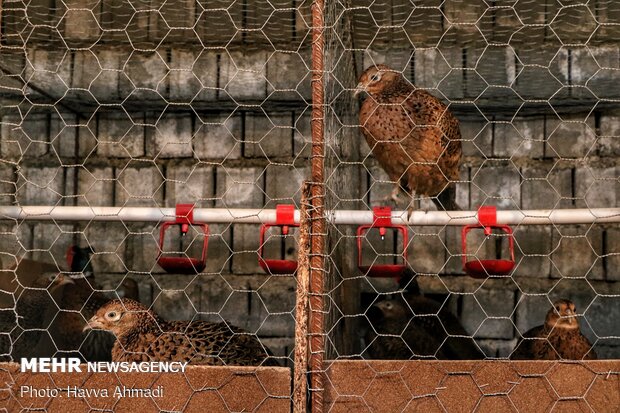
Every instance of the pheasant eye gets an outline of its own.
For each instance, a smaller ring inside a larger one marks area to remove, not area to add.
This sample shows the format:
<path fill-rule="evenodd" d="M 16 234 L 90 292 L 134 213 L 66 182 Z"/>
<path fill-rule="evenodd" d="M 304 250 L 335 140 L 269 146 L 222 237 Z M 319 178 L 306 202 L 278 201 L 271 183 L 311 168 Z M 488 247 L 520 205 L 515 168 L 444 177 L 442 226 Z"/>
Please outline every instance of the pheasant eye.
<path fill-rule="evenodd" d="M 106 314 L 108 315 L 106 315 L 108 319 L 113 319 L 117 318 L 117 313 L 113 311 L 108 313 Z"/>
<path fill-rule="evenodd" d="M 372 82 L 380 80 L 381 76 L 379 73 L 376 73 L 371 76 L 371 80 L 374 81 Z"/>

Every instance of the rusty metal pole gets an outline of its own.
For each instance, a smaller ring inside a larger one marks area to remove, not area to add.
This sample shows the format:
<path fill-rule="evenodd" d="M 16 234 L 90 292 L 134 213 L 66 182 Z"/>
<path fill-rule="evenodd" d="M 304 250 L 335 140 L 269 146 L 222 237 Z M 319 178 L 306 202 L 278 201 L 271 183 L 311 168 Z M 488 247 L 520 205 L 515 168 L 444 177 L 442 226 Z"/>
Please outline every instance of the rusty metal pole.
<path fill-rule="evenodd" d="M 325 256 L 326 230 L 324 203 L 325 192 L 324 185 L 324 162 L 325 158 L 324 125 L 324 49 L 325 42 L 324 33 L 324 0 L 313 0 L 312 7 L 312 119 L 311 123 L 312 141 L 311 170 L 311 197 L 310 202 L 312 206 L 310 213 L 311 224 L 310 289 L 310 312 L 309 316 L 310 354 L 310 376 L 311 412 L 316 413 L 323 413 L 323 363 L 325 351 L 324 322 L 324 305 L 323 301 L 325 270 Z"/>
<path fill-rule="evenodd" d="M 307 400 L 308 384 L 307 377 L 309 364 L 308 337 L 310 269 L 309 259 L 311 250 L 310 239 L 309 201 L 311 192 L 311 185 L 307 182 L 303 182 L 300 209 L 299 248 L 298 261 L 295 316 L 296 320 L 295 329 L 295 340 L 293 390 L 293 413 L 305 413 L 307 408 Z"/>

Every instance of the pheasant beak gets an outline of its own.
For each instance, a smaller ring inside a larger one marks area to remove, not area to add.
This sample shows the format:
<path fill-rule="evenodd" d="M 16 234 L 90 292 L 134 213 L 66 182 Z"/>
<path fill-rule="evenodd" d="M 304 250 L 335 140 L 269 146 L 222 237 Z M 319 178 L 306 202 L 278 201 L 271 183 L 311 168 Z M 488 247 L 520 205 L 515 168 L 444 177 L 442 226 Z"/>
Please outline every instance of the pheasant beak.
<path fill-rule="evenodd" d="M 354 90 L 353 95 L 355 97 L 357 97 L 360 93 L 365 92 L 366 92 L 366 85 L 361 82 L 360 83 L 359 82 Z"/>
<path fill-rule="evenodd" d="M 88 322 L 84 327 L 82 331 L 85 332 L 89 330 L 96 329 L 103 329 L 104 325 L 100 320 L 98 316 L 94 315 Z"/>

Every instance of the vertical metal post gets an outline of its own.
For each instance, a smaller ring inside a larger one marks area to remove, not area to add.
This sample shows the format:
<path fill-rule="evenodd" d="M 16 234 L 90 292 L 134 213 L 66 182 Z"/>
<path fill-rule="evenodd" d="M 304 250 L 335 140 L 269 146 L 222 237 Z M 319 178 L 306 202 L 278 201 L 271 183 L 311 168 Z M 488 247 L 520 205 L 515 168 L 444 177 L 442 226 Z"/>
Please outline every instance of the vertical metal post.
<path fill-rule="evenodd" d="M 293 383 L 293 413 L 306 413 L 307 403 L 308 382 L 307 377 L 309 364 L 308 337 L 310 270 L 310 264 L 309 259 L 311 250 L 310 239 L 309 201 L 311 192 L 311 185 L 305 181 L 302 186 L 300 217 L 298 260 L 295 319 L 295 333 L 294 372 Z"/>
<path fill-rule="evenodd" d="M 312 4 L 312 121 L 311 125 L 312 139 L 311 172 L 311 197 L 310 202 L 312 206 L 310 213 L 311 224 L 310 289 L 310 322 L 309 326 L 310 344 L 310 375 L 311 409 L 312 413 L 321 413 L 323 409 L 323 363 L 325 351 L 324 322 L 324 305 L 323 301 L 325 268 L 325 253 L 326 229 L 324 205 L 325 190 L 324 185 L 324 164 L 325 158 L 324 125 L 324 49 L 325 42 L 324 33 L 324 0 L 314 0 Z"/>

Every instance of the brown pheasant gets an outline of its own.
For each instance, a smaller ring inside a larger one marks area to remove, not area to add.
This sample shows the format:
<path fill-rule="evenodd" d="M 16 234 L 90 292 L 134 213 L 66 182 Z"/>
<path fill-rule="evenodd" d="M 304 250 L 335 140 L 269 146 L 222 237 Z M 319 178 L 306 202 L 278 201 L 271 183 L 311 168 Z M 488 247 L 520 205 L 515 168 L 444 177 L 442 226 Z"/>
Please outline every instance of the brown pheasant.
<path fill-rule="evenodd" d="M 554 303 L 553 307 L 549 310 L 546 316 L 545 324 L 531 329 L 524 334 L 511 355 L 511 359 L 532 360 L 556 360 L 560 359 L 579 360 L 592 360 L 598 358 L 590 342 L 581 332 L 576 315 L 575 305 L 568 299 L 560 299 Z"/>
<path fill-rule="evenodd" d="M 377 65 L 367 68 L 360 77 L 355 93 L 365 92 L 370 96 L 363 102 L 359 114 L 361 129 L 372 152 L 395 185 L 391 198 L 398 203 L 398 194 L 402 190 L 413 196 L 430 196 L 439 210 L 459 210 L 456 200 L 456 192 L 453 182 L 459 180 L 459 166 L 462 153 L 460 128 L 458 120 L 440 100 L 423 90 L 415 88 L 398 72 L 385 65 Z M 413 208 L 413 201 L 408 209 L 410 217 Z"/>
<path fill-rule="evenodd" d="M 254 335 L 226 323 L 214 323 L 203 321 L 165 321 L 153 311 L 136 301 L 128 299 L 112 301 L 100 308 L 84 329 L 102 329 L 113 333 L 117 337 L 111 353 L 113 361 L 171 361 L 188 362 L 194 364 L 227 365 L 279 365 L 276 361 L 269 357 L 268 351 Z"/>

